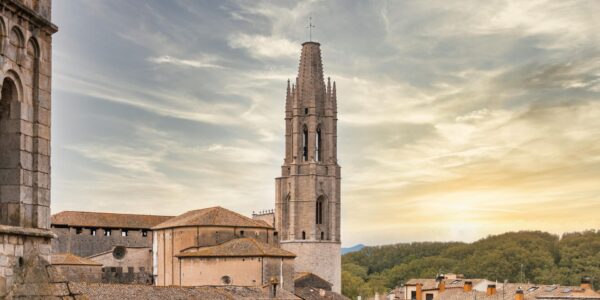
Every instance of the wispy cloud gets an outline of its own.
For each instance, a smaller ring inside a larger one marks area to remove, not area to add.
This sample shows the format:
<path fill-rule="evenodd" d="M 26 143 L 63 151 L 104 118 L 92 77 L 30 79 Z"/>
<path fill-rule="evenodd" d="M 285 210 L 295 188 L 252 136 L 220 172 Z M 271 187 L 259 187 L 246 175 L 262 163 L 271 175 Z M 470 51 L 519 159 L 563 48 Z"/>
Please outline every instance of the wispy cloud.
<path fill-rule="evenodd" d="M 337 81 L 339 113 L 339 154 L 343 172 L 342 189 L 344 243 L 386 243 L 395 241 L 469 239 L 508 230 L 541 229 L 555 232 L 600 227 L 595 214 L 600 208 L 600 118 L 600 21 L 593 13 L 600 10 L 600 2 L 587 0 L 551 1 L 470 1 L 454 2 L 390 1 L 376 2 L 354 1 L 225 1 L 216 3 L 162 2 L 72 2 L 55 0 L 54 19 L 61 27 L 54 40 L 53 165 L 53 208 L 138 211 L 141 203 L 145 213 L 170 214 L 197 207 L 220 204 L 245 213 L 273 205 L 273 178 L 278 175 L 283 153 L 283 111 L 286 79 L 296 77 L 301 42 L 307 38 L 306 23 L 310 15 L 317 26 L 312 36 L 322 44 L 325 73 Z M 89 31 L 95 31 L 95 40 L 89 40 Z"/>
<path fill-rule="evenodd" d="M 182 59 L 171 57 L 167 55 L 165 55 L 158 57 L 150 57 L 148 60 L 154 63 L 161 64 L 172 64 L 178 66 L 184 66 L 198 68 L 223 68 L 222 66 L 215 64 L 213 59 L 194 60 L 186 59 Z"/>

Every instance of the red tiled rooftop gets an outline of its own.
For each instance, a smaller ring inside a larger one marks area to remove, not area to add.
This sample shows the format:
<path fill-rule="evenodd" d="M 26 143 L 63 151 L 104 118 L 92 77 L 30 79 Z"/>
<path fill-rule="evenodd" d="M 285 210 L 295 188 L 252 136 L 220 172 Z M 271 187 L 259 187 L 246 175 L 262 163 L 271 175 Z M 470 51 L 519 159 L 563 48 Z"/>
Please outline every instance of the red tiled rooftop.
<path fill-rule="evenodd" d="M 53 226 L 86 227 L 117 228 L 148 229 L 154 226 L 172 218 L 172 216 L 146 215 L 136 214 L 103 213 L 99 212 L 70 211 L 62 211 L 62 212 L 52 215 L 51 222 Z"/>
<path fill-rule="evenodd" d="M 189 211 L 155 226 L 151 229 L 161 229 L 192 226 L 215 226 L 238 227 L 263 228 L 272 229 L 272 226 L 261 220 L 255 220 L 221 207 L 211 207 L 202 209 Z"/>

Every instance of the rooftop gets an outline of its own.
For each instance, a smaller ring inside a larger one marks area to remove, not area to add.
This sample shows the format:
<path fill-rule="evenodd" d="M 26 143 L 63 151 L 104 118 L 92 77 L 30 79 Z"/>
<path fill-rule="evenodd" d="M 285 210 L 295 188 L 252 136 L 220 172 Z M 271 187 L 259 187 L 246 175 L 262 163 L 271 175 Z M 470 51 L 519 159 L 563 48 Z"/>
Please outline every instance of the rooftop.
<path fill-rule="evenodd" d="M 293 253 L 289 252 L 274 246 L 267 244 L 251 238 L 238 238 L 226 242 L 216 246 L 198 248 L 198 250 L 194 250 L 187 252 L 185 252 L 175 255 L 179 257 L 286 257 L 293 258 L 297 256 Z"/>
<path fill-rule="evenodd" d="M 444 279 L 445 287 L 446 289 L 459 288 L 463 289 L 465 281 L 469 281 L 475 286 L 482 282 L 488 281 L 484 279 L 472 279 L 456 278 L 454 279 Z M 423 285 L 421 289 L 425 291 L 428 290 L 438 290 L 438 283 L 436 279 L 424 278 L 419 279 L 411 279 L 405 283 L 408 286 L 413 286 L 420 282 Z"/>
<path fill-rule="evenodd" d="M 202 209 L 189 211 L 183 214 L 156 225 L 151 229 L 162 229 L 178 227 L 199 226 L 215 226 L 238 227 L 263 228 L 272 229 L 272 226 L 261 220 L 255 220 L 221 207 L 211 207 Z"/>
<path fill-rule="evenodd" d="M 148 229 L 169 219 L 174 218 L 171 216 L 145 215 L 135 214 L 102 213 L 98 212 L 70 211 L 62 211 L 62 212 L 52 215 L 51 220 L 52 226 L 86 227 L 99 228 L 118 228 L 141 229 Z"/>
<path fill-rule="evenodd" d="M 137 299 L 158 300 L 203 299 L 219 300 L 242 299 L 285 299 L 294 300 L 300 299 L 285 290 L 279 289 L 277 298 L 269 298 L 268 289 L 257 287 L 224 286 L 222 287 L 206 286 L 196 287 L 178 287 L 174 286 L 162 287 L 146 285 L 122 284 L 77 283 L 73 282 L 69 282 L 69 288 L 73 293 L 84 295 L 90 300 L 101 299 Z"/>
<path fill-rule="evenodd" d="M 514 299 L 514 296 L 518 288 L 523 289 L 525 300 L 544 299 L 600 299 L 600 294 L 590 289 L 583 289 L 577 286 L 543 285 L 513 283 L 505 284 L 500 283 L 496 285 L 496 294 L 488 296 L 485 292 L 473 290 L 469 292 L 465 292 L 461 289 L 451 289 L 439 294 L 435 299 L 440 300 L 478 299 L 497 299 L 503 295 L 505 296 L 505 299 Z"/>
<path fill-rule="evenodd" d="M 51 255 L 51 265 L 70 265 L 91 266 L 102 266 L 102 264 L 87 258 L 80 257 L 69 253 L 59 253 Z"/>

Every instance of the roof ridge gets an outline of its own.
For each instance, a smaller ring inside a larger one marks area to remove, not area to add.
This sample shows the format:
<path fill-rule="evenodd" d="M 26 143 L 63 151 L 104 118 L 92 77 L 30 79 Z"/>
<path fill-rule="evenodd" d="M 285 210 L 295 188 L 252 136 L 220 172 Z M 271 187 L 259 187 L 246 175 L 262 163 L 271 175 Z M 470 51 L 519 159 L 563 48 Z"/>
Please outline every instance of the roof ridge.
<path fill-rule="evenodd" d="M 52 216 L 58 215 L 64 213 L 79 213 L 96 214 L 100 214 L 121 215 L 129 215 L 142 216 L 163 217 L 174 217 L 172 216 L 166 215 L 146 214 L 131 213 L 111 212 L 106 212 L 86 211 L 66 210 L 53 214 Z"/>

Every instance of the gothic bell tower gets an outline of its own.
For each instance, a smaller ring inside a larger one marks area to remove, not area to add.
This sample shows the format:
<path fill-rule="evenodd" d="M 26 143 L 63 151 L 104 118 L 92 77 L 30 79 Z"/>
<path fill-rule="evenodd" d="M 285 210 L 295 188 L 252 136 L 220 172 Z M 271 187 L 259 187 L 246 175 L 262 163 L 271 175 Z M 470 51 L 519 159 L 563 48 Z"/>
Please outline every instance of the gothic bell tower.
<path fill-rule="evenodd" d="M 280 244 L 282 248 L 297 254 L 295 265 L 296 272 L 311 272 L 331 282 L 335 291 L 340 292 L 341 288 L 340 198 L 340 168 L 337 162 L 337 110 L 336 87 L 328 78 L 325 84 L 321 58 L 320 43 L 312 42 L 303 42 L 298 74 L 295 84 L 290 85 L 288 80 L 285 111 L 285 155 L 281 177 L 276 178 L 276 202 L 275 225 L 279 235 Z"/>

